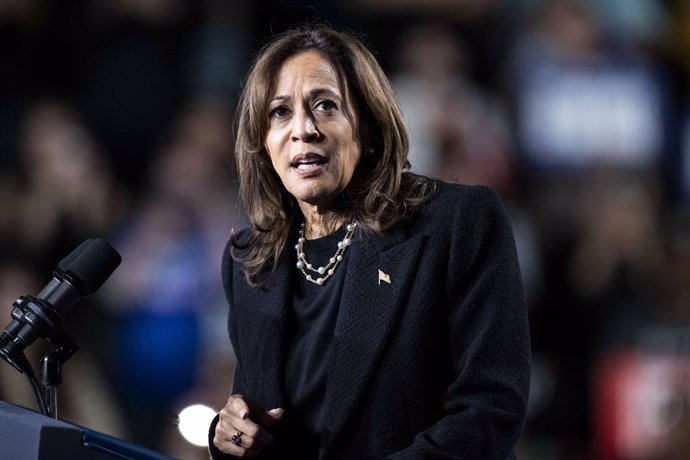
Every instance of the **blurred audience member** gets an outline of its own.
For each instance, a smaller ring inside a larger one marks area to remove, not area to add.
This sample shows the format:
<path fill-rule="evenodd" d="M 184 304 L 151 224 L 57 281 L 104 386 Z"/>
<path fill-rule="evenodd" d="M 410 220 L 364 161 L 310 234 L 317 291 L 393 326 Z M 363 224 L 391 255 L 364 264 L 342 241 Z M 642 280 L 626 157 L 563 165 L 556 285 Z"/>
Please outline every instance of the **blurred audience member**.
<path fill-rule="evenodd" d="M 628 277 L 626 290 L 650 284 L 656 286 L 655 280 L 662 261 L 662 230 L 659 223 L 663 217 L 660 191 L 653 175 L 639 174 L 606 170 L 590 173 L 575 213 L 578 223 L 577 238 L 566 273 L 575 291 L 585 298 L 601 297 L 606 290 L 617 283 L 620 275 Z"/>
<path fill-rule="evenodd" d="M 14 184 L 14 193 L 10 195 L 13 202 L 7 210 L 13 213 L 3 227 L 11 245 L 17 245 L 37 261 L 42 261 L 36 267 L 49 273 L 57 262 L 86 238 L 104 234 L 123 210 L 125 203 L 124 193 L 118 186 L 110 171 L 108 159 L 75 112 L 63 102 L 45 100 L 35 105 L 25 118 L 21 141 L 21 173 L 19 181 Z"/>
<path fill-rule="evenodd" d="M 220 106 L 202 103 L 186 110 L 173 128 L 170 138 L 161 148 L 153 161 L 144 196 L 117 232 L 114 244 L 122 254 L 123 264 L 108 283 L 107 292 L 115 322 L 111 359 L 122 403 L 128 414 L 135 442 L 160 450 L 168 449 L 161 437 L 164 431 L 174 425 L 176 403 L 190 393 L 199 393 L 201 367 L 207 353 L 218 353 L 208 345 L 220 347 L 222 333 L 222 287 L 218 273 L 224 241 L 241 216 L 226 200 L 234 195 L 230 174 L 231 143 L 228 112 Z M 210 382 L 222 386 L 229 382 Z"/>
<path fill-rule="evenodd" d="M 393 82 L 411 131 L 410 160 L 414 170 L 439 178 L 469 184 L 484 184 L 503 192 L 507 191 L 511 186 L 510 143 L 507 121 L 496 98 L 480 88 L 471 78 L 470 63 L 463 43 L 450 27 L 437 24 L 410 27 L 403 35 L 399 44 L 399 69 L 393 77 Z"/>
<path fill-rule="evenodd" d="M 134 0 L 95 0 L 83 8 L 86 12 L 88 39 L 90 43 L 88 58 L 77 95 L 79 105 L 88 118 L 91 127 L 112 155 L 114 170 L 130 188 L 139 188 L 150 165 L 151 155 L 172 121 L 172 116 L 185 97 L 187 71 L 192 69 L 185 60 L 185 47 L 189 45 L 191 32 L 199 14 L 200 4 L 183 0 L 138 1 Z"/>
<path fill-rule="evenodd" d="M 589 440 L 593 433 L 591 423 L 593 367 L 604 347 L 616 332 L 624 334 L 625 324 L 638 318 L 640 313 L 656 305 L 659 299 L 659 275 L 664 269 L 662 230 L 660 224 L 663 215 L 658 184 L 654 175 L 607 169 L 591 175 L 570 211 L 576 223 L 572 229 L 569 241 L 559 247 L 559 253 L 550 253 L 545 266 L 546 279 L 544 297 L 532 313 L 531 322 L 535 353 L 542 357 L 547 381 L 535 382 L 543 387 L 553 387 L 548 404 L 541 402 L 542 412 L 532 418 L 532 428 L 548 436 L 570 444 L 572 449 L 583 454 L 589 450 Z M 622 314 L 617 321 L 609 321 L 618 312 Z"/>

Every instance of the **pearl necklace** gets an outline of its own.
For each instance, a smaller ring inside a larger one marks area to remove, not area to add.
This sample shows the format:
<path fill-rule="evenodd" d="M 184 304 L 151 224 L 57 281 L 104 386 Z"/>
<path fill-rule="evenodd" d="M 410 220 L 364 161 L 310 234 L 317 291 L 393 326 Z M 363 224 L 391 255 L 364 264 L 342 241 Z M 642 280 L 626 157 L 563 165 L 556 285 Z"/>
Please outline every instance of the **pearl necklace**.
<path fill-rule="evenodd" d="M 357 225 L 355 221 L 346 226 L 346 233 L 343 239 L 337 243 L 338 248 L 334 256 L 330 258 L 326 266 L 315 268 L 312 264 L 307 261 L 303 248 L 305 240 L 304 235 L 304 223 L 302 223 L 300 228 L 298 242 L 295 246 L 298 260 L 296 264 L 297 268 L 303 273 L 307 280 L 319 285 L 323 285 L 327 279 L 333 275 L 338 265 L 343 259 L 343 255 L 347 248 L 351 245 L 354 232 Z M 314 279 L 311 274 L 307 273 L 307 270 L 316 273 L 321 276 Z"/>

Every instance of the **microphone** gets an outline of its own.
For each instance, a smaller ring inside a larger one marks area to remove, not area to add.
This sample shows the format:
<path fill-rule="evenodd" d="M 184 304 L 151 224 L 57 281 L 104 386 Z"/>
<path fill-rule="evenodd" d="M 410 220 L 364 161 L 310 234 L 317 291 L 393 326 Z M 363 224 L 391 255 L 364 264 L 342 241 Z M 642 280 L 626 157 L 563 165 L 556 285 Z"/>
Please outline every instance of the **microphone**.
<path fill-rule="evenodd" d="M 90 295 L 99 289 L 121 262 L 121 255 L 102 238 L 86 239 L 60 262 L 53 272 L 53 277 L 36 297 L 27 295 L 19 297 L 14 303 L 11 315 L 13 319 L 0 335 L 0 356 L 22 373 L 24 363 L 23 350 L 40 337 L 48 338 L 59 329 L 65 314 L 77 301 Z"/>

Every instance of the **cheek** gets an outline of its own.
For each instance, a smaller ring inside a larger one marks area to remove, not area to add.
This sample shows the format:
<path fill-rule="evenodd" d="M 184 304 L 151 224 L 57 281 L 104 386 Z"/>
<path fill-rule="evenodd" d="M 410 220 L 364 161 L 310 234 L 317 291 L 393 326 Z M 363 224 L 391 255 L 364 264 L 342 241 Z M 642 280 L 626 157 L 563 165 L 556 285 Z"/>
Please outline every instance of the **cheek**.
<path fill-rule="evenodd" d="M 354 171 L 361 160 L 362 152 L 358 140 L 352 139 L 349 143 L 346 160 L 348 170 L 350 171 L 350 175 Z"/>
<path fill-rule="evenodd" d="M 360 153 L 358 149 L 356 149 L 349 158 L 348 163 L 348 170 L 350 175 L 352 175 L 356 169 L 358 164 L 360 160 Z"/>
<path fill-rule="evenodd" d="M 348 183 L 352 180 L 355 171 L 360 160 L 360 155 L 358 147 L 354 147 L 349 150 L 347 156 L 343 158 L 342 167 L 342 178 L 344 182 Z"/>
<path fill-rule="evenodd" d="M 341 163 L 342 171 L 348 181 L 352 176 L 361 158 L 361 151 L 359 142 L 354 135 L 354 131 L 351 126 L 347 125 L 347 127 L 343 127 L 342 131 L 339 132 L 339 136 L 342 141 L 341 144 L 342 159 Z"/>
<path fill-rule="evenodd" d="M 280 146 L 279 137 L 277 133 L 273 132 L 269 132 L 269 134 L 267 135 L 264 147 L 274 167 L 276 166 L 280 158 Z"/>

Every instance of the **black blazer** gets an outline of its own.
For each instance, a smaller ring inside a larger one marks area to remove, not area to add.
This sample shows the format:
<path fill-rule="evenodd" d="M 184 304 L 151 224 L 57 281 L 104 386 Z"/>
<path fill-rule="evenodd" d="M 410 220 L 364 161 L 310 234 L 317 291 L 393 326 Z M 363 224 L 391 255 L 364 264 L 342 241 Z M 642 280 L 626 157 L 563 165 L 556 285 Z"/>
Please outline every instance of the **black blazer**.
<path fill-rule="evenodd" d="M 372 459 L 376 458 L 415 459 L 513 459 L 513 449 L 523 430 L 529 383 L 529 344 L 526 308 L 511 227 L 503 207 L 495 193 L 485 187 L 439 184 L 432 198 L 423 205 L 417 217 L 407 225 L 381 235 L 360 235 L 346 255 L 349 259 L 333 344 L 335 360 L 328 376 L 325 405 L 329 415 L 321 458 Z M 296 259 L 292 245 L 288 245 L 272 278 L 260 288 L 249 287 L 240 267 L 226 252 L 223 263 L 223 278 L 230 307 L 228 327 L 237 362 L 233 393 L 242 393 L 266 408 L 286 407 L 286 418 L 274 431 L 277 443 L 261 458 L 304 458 L 297 424 L 291 421 L 283 382 L 288 340 L 288 313 L 291 306 L 291 289 Z M 379 270 L 390 277 L 390 284 L 379 280 Z M 212 445 L 212 457 L 224 458 Z"/>

